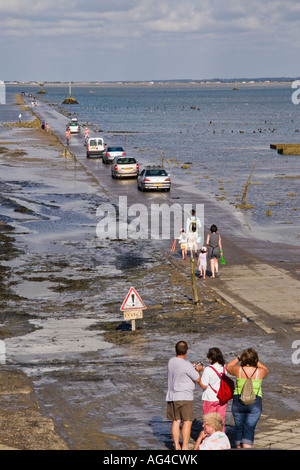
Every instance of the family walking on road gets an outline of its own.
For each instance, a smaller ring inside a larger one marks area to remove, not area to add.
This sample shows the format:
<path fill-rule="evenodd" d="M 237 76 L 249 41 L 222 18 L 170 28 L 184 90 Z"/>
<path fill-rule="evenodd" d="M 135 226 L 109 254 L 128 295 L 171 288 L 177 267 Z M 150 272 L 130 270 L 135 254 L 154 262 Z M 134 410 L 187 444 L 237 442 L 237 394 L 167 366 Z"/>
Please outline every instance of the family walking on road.
<path fill-rule="evenodd" d="M 258 359 L 257 352 L 252 348 L 245 349 L 242 354 L 226 364 L 222 353 L 219 348 L 210 348 L 207 354 L 209 365 L 205 366 L 201 363 L 197 362 L 193 364 L 187 360 L 188 346 L 185 341 L 179 341 L 175 347 L 176 355 L 168 361 L 168 389 L 166 397 L 167 405 L 167 418 L 173 422 L 171 429 L 175 450 L 188 450 L 194 416 L 194 394 L 196 383 L 203 389 L 202 397 L 203 429 L 194 443 L 194 450 L 223 450 L 232 448 L 230 442 L 225 432 L 225 417 L 228 401 L 223 398 L 225 391 L 230 391 L 230 396 L 232 400 L 232 413 L 235 424 L 235 448 L 253 448 L 255 429 L 262 412 L 262 381 L 268 374 L 268 369 Z M 236 378 L 236 383 L 233 388 L 230 382 L 234 383 L 228 374 Z M 251 397 L 245 398 L 249 390 Z"/>
<path fill-rule="evenodd" d="M 211 278 L 219 277 L 219 260 L 223 265 L 224 263 L 221 235 L 217 233 L 218 229 L 215 224 L 211 225 L 210 231 L 207 235 L 205 244 L 200 249 L 200 253 L 198 253 L 198 247 L 201 243 L 200 230 L 202 226 L 200 219 L 196 215 L 196 211 L 192 209 L 186 223 L 186 231 L 183 227 L 178 237 L 175 237 L 171 250 L 173 252 L 175 251 L 177 239 L 179 242 L 182 256 L 181 260 L 186 260 L 188 251 L 189 250 L 192 259 L 194 257 L 193 252 L 198 257 L 197 264 L 199 271 L 199 277 L 204 279 L 206 279 L 207 265 L 209 264 L 211 274 Z"/>

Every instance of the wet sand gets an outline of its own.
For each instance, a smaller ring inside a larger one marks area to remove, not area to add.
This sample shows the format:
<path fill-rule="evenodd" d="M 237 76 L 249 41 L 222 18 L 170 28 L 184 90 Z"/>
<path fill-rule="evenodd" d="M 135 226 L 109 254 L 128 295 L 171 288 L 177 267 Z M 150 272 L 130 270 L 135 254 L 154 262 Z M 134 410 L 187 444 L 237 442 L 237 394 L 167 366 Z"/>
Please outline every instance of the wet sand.
<path fill-rule="evenodd" d="M 7 211 L 1 218 L 1 298 L 2 316 L 1 337 L 6 343 L 6 364 L 2 366 L 1 377 L 6 386 L 0 412 L 1 418 L 8 422 L 8 417 L 15 416 L 1 432 L 0 440 L 5 446 L 21 449 L 171 449 L 170 423 L 165 420 L 166 365 L 178 339 L 184 337 L 190 345 L 190 360 L 204 359 L 209 346 L 218 345 L 228 360 L 248 345 L 255 346 L 272 373 L 264 386 L 264 412 L 257 431 L 274 428 L 274 421 L 292 420 L 299 414 L 298 382 L 297 367 L 291 363 L 291 342 L 298 337 L 298 317 L 275 318 L 261 303 L 253 304 L 242 296 L 234 298 L 239 286 L 228 292 L 235 276 L 246 267 L 257 274 L 257 263 L 283 270 L 288 279 L 298 280 L 294 247 L 285 246 L 284 260 L 278 258 L 278 244 L 262 242 L 249 234 L 242 218 L 227 214 L 225 225 L 223 204 L 205 201 L 207 213 L 222 221 L 222 236 L 228 263 L 222 270 L 220 279 L 197 282 L 200 302 L 194 305 L 190 277 L 190 262 L 181 262 L 179 250 L 171 255 L 169 242 L 141 241 L 100 240 L 95 237 L 95 210 L 101 202 L 116 200 L 122 194 L 127 194 L 133 203 L 141 196 L 135 191 L 128 191 L 133 182 L 113 182 L 102 162 L 86 162 L 83 147 L 75 147 L 74 154 L 68 154 L 54 136 L 37 129 L 10 129 L 0 130 L 2 146 L 10 149 L 2 154 L 1 165 L 2 203 Z M 131 284 L 135 286 L 147 306 L 143 319 L 137 321 L 137 331 L 131 331 L 130 323 L 122 321 L 120 305 Z M 189 201 L 189 188 L 176 184 L 169 195 L 146 194 L 145 203 L 167 200 L 174 195 Z M 192 437 L 196 437 L 201 425 L 201 393 L 196 390 L 196 417 Z M 228 434 L 232 435 L 232 419 L 228 408 Z M 28 439 L 28 428 L 41 433 Z M 260 271 L 261 286 L 266 282 Z M 26 420 L 19 414 L 26 409 Z M 225 284 L 230 272 L 230 284 Z M 257 282 L 251 291 L 256 292 Z M 250 278 L 247 271 L 243 278 Z M 242 236 L 236 236 L 240 228 Z"/>

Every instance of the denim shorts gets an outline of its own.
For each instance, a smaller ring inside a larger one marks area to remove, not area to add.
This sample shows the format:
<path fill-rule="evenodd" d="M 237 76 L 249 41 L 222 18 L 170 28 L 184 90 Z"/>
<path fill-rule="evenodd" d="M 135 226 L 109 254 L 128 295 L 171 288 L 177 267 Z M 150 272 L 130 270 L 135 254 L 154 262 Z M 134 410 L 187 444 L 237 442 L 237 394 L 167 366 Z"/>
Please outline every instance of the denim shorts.
<path fill-rule="evenodd" d="M 232 412 L 235 422 L 235 442 L 238 447 L 243 443 L 244 444 L 253 445 L 254 439 L 254 435 L 255 429 L 262 412 L 262 398 L 258 395 L 254 404 L 248 405 L 244 405 L 240 403 L 239 399 L 240 395 L 234 395 L 232 406 Z"/>

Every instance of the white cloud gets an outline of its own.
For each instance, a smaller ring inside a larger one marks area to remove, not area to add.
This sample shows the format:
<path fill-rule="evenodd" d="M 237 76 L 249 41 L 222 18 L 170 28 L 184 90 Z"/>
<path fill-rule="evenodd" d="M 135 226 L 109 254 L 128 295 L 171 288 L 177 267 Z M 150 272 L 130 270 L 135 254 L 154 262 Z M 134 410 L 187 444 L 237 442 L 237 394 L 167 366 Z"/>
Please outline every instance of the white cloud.
<path fill-rule="evenodd" d="M 133 74 L 144 69 L 157 68 L 159 63 L 165 75 L 169 72 L 178 70 L 175 65 L 179 55 L 184 58 L 186 75 L 192 76 L 197 61 L 203 64 L 203 72 L 217 69 L 217 60 L 220 64 L 219 75 L 225 74 L 225 62 L 234 63 L 235 53 L 242 51 L 244 55 L 243 64 L 250 63 L 256 75 L 262 69 L 261 64 L 255 68 L 255 54 L 265 54 L 265 60 L 260 60 L 266 70 L 270 56 L 280 64 L 280 57 L 285 65 L 290 61 L 290 70 L 296 70 L 295 59 L 299 46 L 300 5 L 298 0 L 117 0 L 74 0 L 68 3 L 62 0 L 53 0 L 49 2 L 38 0 L 0 0 L 0 44 L 2 48 L 0 55 L 0 62 L 2 57 L 11 57 L 11 63 L 15 62 L 12 58 L 19 56 L 24 48 L 32 53 L 39 52 L 43 46 L 47 52 L 47 64 L 40 58 L 40 66 L 48 70 L 51 60 L 56 61 L 59 55 L 74 56 L 74 51 L 79 62 L 84 63 L 91 52 L 97 52 L 97 56 L 108 62 L 109 59 L 122 62 L 122 73 Z M 7 70 L 14 70 L 13 66 L 8 63 Z M 148 63 L 142 63 L 146 54 Z M 121 53 L 121 49 L 126 57 L 126 62 Z M 283 70 L 278 72 L 280 76 L 284 74 Z"/>

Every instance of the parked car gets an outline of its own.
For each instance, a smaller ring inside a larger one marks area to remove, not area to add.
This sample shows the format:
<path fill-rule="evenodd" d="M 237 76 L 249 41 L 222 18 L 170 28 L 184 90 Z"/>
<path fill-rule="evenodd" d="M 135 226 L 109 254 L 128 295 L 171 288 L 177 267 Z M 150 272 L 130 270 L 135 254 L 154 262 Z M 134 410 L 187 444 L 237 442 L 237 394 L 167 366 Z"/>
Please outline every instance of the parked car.
<path fill-rule="evenodd" d="M 103 163 L 112 163 L 115 157 L 121 156 L 125 156 L 126 154 L 122 147 L 118 147 L 108 146 L 106 149 L 106 150 L 103 155 Z"/>
<path fill-rule="evenodd" d="M 67 124 L 67 128 L 70 132 L 71 133 L 80 133 L 80 126 L 78 122 L 77 118 L 72 118 L 68 125 Z"/>
<path fill-rule="evenodd" d="M 134 177 L 137 178 L 139 173 L 139 166 L 135 158 L 131 156 L 123 156 L 121 157 L 115 157 L 111 169 L 111 174 L 112 178 Z"/>
<path fill-rule="evenodd" d="M 89 137 L 87 141 L 86 148 L 86 156 L 89 157 L 102 157 L 105 150 L 105 145 L 104 141 L 102 137 Z"/>
<path fill-rule="evenodd" d="M 160 167 L 150 167 L 142 170 L 137 180 L 137 186 L 139 190 L 143 191 L 147 189 L 164 190 L 169 191 L 171 186 L 171 182 L 170 175 L 166 171 L 166 170 Z"/>

